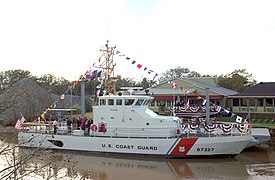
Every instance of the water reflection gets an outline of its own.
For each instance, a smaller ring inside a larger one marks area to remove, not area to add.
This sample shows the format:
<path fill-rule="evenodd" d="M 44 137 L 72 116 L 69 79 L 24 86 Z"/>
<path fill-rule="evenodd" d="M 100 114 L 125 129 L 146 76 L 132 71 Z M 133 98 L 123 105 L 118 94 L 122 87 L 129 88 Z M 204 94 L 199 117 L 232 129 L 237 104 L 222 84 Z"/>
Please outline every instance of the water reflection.
<path fill-rule="evenodd" d="M 250 178 L 257 179 L 274 179 L 275 173 L 275 146 L 274 142 L 269 142 L 271 143 L 264 144 L 258 147 L 253 147 L 243 151 L 241 154 L 236 157 L 236 159 L 246 167 L 246 170 L 249 175 Z"/>
<path fill-rule="evenodd" d="M 125 179 L 129 180 L 142 179 L 158 180 L 167 179 L 255 179 L 272 179 L 275 174 L 275 146 L 274 142 L 263 145 L 260 147 L 251 148 L 244 151 L 234 159 L 161 159 L 137 157 L 124 157 L 96 154 L 79 153 L 64 151 L 57 151 L 21 148 L 17 148 L 15 143 L 0 140 L 0 152 L 4 146 L 15 150 L 5 154 L 0 154 L 0 177 L 3 178 L 1 171 L 5 168 L 14 164 L 18 164 L 17 168 L 12 168 L 7 173 L 13 173 L 19 177 L 30 179 L 97 179 L 101 180 L 118 179 Z"/>
<path fill-rule="evenodd" d="M 31 161 L 24 166 L 25 170 L 31 167 L 39 167 L 40 171 L 36 174 L 45 179 L 50 177 L 61 178 L 67 176 L 76 179 L 99 179 L 103 180 L 114 179 L 152 179 L 150 180 L 159 179 L 157 180 L 164 179 L 218 179 L 231 177 L 229 179 L 246 179 L 248 176 L 245 166 L 235 159 L 210 159 L 206 160 L 198 159 L 189 160 L 177 159 L 168 160 L 150 159 L 147 158 L 142 160 L 135 158 L 122 158 L 111 156 L 104 156 L 96 154 L 80 154 L 64 152 L 43 151 L 37 153 L 36 157 L 33 157 Z M 32 149 L 20 149 L 20 156 L 23 157 L 31 153 Z"/>

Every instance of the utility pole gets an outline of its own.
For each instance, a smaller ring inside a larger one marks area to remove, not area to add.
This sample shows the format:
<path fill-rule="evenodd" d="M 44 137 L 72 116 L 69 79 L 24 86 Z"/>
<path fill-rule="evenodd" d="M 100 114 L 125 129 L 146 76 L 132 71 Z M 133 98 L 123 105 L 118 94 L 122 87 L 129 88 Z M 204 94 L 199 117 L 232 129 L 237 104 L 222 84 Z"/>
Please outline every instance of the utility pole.
<path fill-rule="evenodd" d="M 210 122 L 210 103 L 209 92 L 209 88 L 207 88 L 209 87 L 205 88 L 206 100 L 206 124 L 209 124 Z"/>
<path fill-rule="evenodd" d="M 85 84 L 83 80 L 81 82 L 81 117 L 83 118 L 84 117 L 86 112 L 85 109 Z"/>

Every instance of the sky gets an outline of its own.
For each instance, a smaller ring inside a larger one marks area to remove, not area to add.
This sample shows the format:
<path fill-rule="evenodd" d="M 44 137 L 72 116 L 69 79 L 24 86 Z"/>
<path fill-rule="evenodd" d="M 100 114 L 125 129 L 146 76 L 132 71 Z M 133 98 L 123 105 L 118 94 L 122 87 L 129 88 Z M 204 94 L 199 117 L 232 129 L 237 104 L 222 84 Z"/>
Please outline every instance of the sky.
<path fill-rule="evenodd" d="M 52 74 L 57 77 L 63 77 L 70 80 L 77 80 L 80 75 L 84 74 L 101 55 L 100 48 L 109 40 L 110 44 L 116 47 L 125 57 L 115 55 L 114 59 L 117 64 L 114 72 L 118 75 L 138 79 L 144 77 L 151 79 L 156 75 L 179 66 L 198 72 L 202 75 L 206 74 L 215 75 L 227 74 L 237 69 L 246 69 L 257 82 L 275 82 L 275 77 L 272 72 L 275 64 L 275 1 L 261 0 L 166 0 L 85 0 L 78 1 L 73 0 L 0 0 L 0 71 L 20 69 L 30 71 L 33 75 L 38 76 L 45 74 Z M 126 55 L 137 62 L 133 64 L 126 60 Z M 145 70 L 138 68 L 136 64 L 141 64 L 149 69 Z M 147 70 L 153 70 L 150 75 Z"/>

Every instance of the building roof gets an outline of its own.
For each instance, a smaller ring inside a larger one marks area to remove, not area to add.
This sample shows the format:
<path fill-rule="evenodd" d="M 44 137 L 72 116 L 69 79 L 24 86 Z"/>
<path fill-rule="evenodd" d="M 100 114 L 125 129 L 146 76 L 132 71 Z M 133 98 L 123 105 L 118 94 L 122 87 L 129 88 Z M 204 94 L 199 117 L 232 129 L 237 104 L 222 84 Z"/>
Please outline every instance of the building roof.
<path fill-rule="evenodd" d="M 216 92 L 214 93 L 220 94 L 226 96 L 237 94 L 238 92 L 228 89 L 224 88 L 219 86 L 216 80 L 216 78 L 212 78 L 212 81 L 213 82 L 209 81 L 210 78 L 211 80 L 211 78 L 207 77 L 208 81 L 204 81 L 200 80 L 204 78 L 197 79 L 191 78 L 192 79 L 185 78 L 181 80 L 188 81 L 194 84 L 194 86 L 196 86 L 202 88 L 202 89 L 209 88 L 209 91 Z M 211 82 L 211 83 L 205 83 L 203 82 Z"/>
<path fill-rule="evenodd" d="M 183 86 L 184 88 L 190 92 L 186 93 L 191 95 L 191 94 L 199 89 L 204 90 L 209 87 L 209 92 L 212 92 L 219 95 L 226 96 L 237 94 L 238 92 L 227 89 L 219 86 L 215 78 L 205 77 L 207 78 L 176 78 L 171 81 L 176 82 L 180 85 L 178 86 Z M 156 95 L 169 95 L 173 94 L 175 95 L 179 94 L 183 94 L 183 92 L 180 87 L 178 87 L 174 89 L 172 89 L 171 84 L 170 84 L 166 81 L 165 81 L 154 87 L 148 88 L 150 93 L 152 93 Z M 181 84 L 185 84 L 186 85 L 181 85 Z"/>
<path fill-rule="evenodd" d="M 216 78 L 210 77 L 193 77 L 189 78 L 185 78 L 185 79 L 194 80 L 194 81 L 209 85 L 213 86 L 217 86 L 218 87 L 219 85 Z"/>
<path fill-rule="evenodd" d="M 233 97 L 240 96 L 275 96 L 275 82 L 261 82 L 253 86 L 248 88 L 242 92 L 238 94 L 232 96 L 235 96 Z"/>

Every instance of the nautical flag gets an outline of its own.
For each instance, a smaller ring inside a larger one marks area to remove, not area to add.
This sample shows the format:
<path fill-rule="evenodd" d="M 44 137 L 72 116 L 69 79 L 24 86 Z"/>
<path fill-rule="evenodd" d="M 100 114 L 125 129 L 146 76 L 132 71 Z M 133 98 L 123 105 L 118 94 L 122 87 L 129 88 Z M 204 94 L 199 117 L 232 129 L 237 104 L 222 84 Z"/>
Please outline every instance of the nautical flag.
<path fill-rule="evenodd" d="M 229 111 L 226 109 L 224 109 L 224 110 L 226 114 L 227 115 L 228 115 L 230 111 Z"/>
<path fill-rule="evenodd" d="M 221 110 L 221 106 L 217 106 L 216 109 L 217 112 L 220 112 Z"/>
<path fill-rule="evenodd" d="M 101 76 L 100 78 L 99 76 L 98 81 L 103 82 L 103 78 Z"/>
<path fill-rule="evenodd" d="M 100 89 L 96 90 L 96 94 L 98 97 L 100 93 Z"/>
<path fill-rule="evenodd" d="M 132 59 L 130 57 L 126 57 L 127 61 L 128 60 Z"/>
<path fill-rule="evenodd" d="M 242 117 L 238 116 L 237 115 L 236 121 L 237 123 L 241 123 L 242 121 Z"/>
<path fill-rule="evenodd" d="M 121 52 L 117 50 L 116 53 L 117 54 L 119 54 Z"/>
<path fill-rule="evenodd" d="M 68 89 L 65 93 L 65 95 L 68 95 L 69 93 Z"/>
<path fill-rule="evenodd" d="M 17 129 L 20 129 L 25 120 L 25 119 L 21 113 L 20 114 L 20 115 L 15 125 L 16 130 Z"/>
<path fill-rule="evenodd" d="M 96 78 L 98 73 L 97 70 L 94 70 L 91 75 L 91 79 Z"/>
<path fill-rule="evenodd" d="M 104 54 L 102 54 L 98 60 L 100 64 L 101 58 L 102 58 Z"/>
<path fill-rule="evenodd" d="M 184 91 L 184 95 L 188 94 L 189 92 L 190 91 L 186 90 Z"/>
<path fill-rule="evenodd" d="M 65 95 L 63 93 L 60 98 L 60 99 L 64 99 L 65 97 Z"/>
<path fill-rule="evenodd" d="M 166 81 L 169 83 L 167 84 L 172 84 L 174 82 L 171 80 Z"/>
<path fill-rule="evenodd" d="M 156 73 L 153 78 L 153 82 L 154 80 L 158 75 L 157 73 Z"/>
<path fill-rule="evenodd" d="M 95 87 L 98 89 L 100 89 L 102 85 L 103 84 L 100 84 Z"/>
<path fill-rule="evenodd" d="M 208 100 L 203 99 L 202 105 L 205 106 L 205 105 L 207 101 Z"/>
<path fill-rule="evenodd" d="M 44 119 L 45 119 L 45 113 L 44 115 L 45 111 L 42 115 L 41 113 L 41 118 Z"/>
<path fill-rule="evenodd" d="M 140 69 L 142 66 L 143 65 L 139 64 L 136 66 Z"/>
<path fill-rule="evenodd" d="M 102 71 L 100 71 L 97 73 L 97 77 L 101 77 Z"/>
<path fill-rule="evenodd" d="M 150 73 L 153 72 L 153 70 L 149 70 L 148 73 L 148 74 L 152 74 Z"/>
<path fill-rule="evenodd" d="M 92 72 L 87 70 L 85 74 L 85 79 L 89 81 L 91 80 L 93 73 Z"/>
<path fill-rule="evenodd" d="M 173 83 L 172 86 L 173 89 L 175 89 L 178 85 L 179 84 Z"/>

